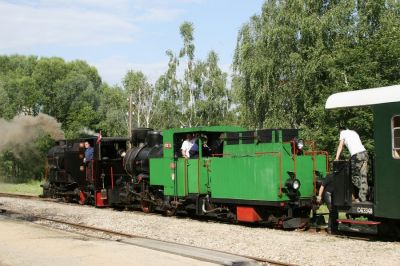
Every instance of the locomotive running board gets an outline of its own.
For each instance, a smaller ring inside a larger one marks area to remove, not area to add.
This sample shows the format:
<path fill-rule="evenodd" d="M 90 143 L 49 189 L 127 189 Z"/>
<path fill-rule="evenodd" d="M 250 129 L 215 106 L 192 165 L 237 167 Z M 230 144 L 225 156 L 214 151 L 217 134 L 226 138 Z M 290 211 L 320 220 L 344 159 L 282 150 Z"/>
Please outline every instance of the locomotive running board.
<path fill-rule="evenodd" d="M 381 222 L 375 221 L 362 221 L 358 220 L 344 219 L 338 219 L 337 222 L 340 223 L 352 224 L 369 225 L 377 225 L 381 224 Z"/>

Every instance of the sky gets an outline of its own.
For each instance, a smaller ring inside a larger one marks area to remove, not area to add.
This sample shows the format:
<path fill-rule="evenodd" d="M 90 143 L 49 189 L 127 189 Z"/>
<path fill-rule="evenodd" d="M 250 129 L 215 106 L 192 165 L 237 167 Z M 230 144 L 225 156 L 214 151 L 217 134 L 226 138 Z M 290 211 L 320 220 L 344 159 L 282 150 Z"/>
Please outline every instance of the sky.
<path fill-rule="evenodd" d="M 208 53 L 213 50 L 219 55 L 221 68 L 231 74 L 231 65 L 238 32 L 244 23 L 248 22 L 253 15 L 260 13 L 264 0 L 68 0 L 0 0 L 0 55 L 18 54 L 25 55 L 34 55 L 42 57 L 60 57 L 68 61 L 79 59 L 84 60 L 97 68 L 102 79 L 110 85 L 120 84 L 124 76 L 129 70 L 142 71 L 153 84 L 167 69 L 168 59 L 165 52 L 169 50 L 178 53 L 183 44 L 179 31 L 179 27 L 184 21 L 193 22 L 194 28 L 195 58 L 201 60 L 205 60 Z"/>

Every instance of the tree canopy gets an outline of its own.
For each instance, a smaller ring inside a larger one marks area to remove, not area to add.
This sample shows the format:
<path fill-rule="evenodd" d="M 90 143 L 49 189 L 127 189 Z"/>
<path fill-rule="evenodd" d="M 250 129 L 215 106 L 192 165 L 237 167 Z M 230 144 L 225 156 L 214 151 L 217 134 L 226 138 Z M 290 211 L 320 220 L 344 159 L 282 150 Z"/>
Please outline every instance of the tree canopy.
<path fill-rule="evenodd" d="M 233 62 L 232 80 L 220 67 L 218 54 L 211 50 L 204 59 L 196 57 L 195 26 L 190 22 L 183 22 L 179 28 L 182 44 L 178 51 L 166 50 L 168 62 L 166 71 L 152 85 L 140 70 L 129 70 L 121 81 L 122 86 L 110 86 L 102 81 L 96 68 L 81 60 L 66 62 L 63 58 L 14 55 L 0 57 L 0 118 L 7 122 L 20 115 L 36 116 L 41 113 L 49 114 L 59 122 L 67 138 L 75 138 L 83 133 L 100 129 L 105 136 L 127 136 L 129 100 L 131 96 L 132 122 L 134 127 L 150 127 L 158 129 L 207 125 L 236 124 L 250 128 L 301 128 L 307 137 L 320 143 L 320 148 L 333 153 L 338 137 L 337 125 L 341 124 L 357 130 L 363 138 L 368 149 L 372 149 L 372 114 L 369 108 L 333 111 L 324 111 L 324 104 L 328 96 L 335 92 L 361 89 L 396 84 L 400 83 L 400 2 L 395 0 L 355 0 L 351 1 L 331 0 L 265 0 L 259 15 L 252 16 L 239 30 Z M 43 157 L 52 142 L 47 135 L 35 140 L 30 147 L 37 151 L 21 153 L 11 147 L 0 151 L 0 175 L 4 177 L 39 178 L 43 176 Z"/>
<path fill-rule="evenodd" d="M 359 0 L 355 1 L 267 0 L 263 5 L 261 14 L 254 16 L 240 30 L 233 62 L 235 73 L 234 82 L 235 94 L 239 103 L 241 123 L 250 127 L 291 127 L 303 129 L 310 138 L 320 140 L 324 148 L 332 151 L 337 137 L 337 124 L 342 123 L 356 129 L 369 141 L 372 137 L 371 111 L 367 109 L 355 109 L 344 111 L 324 111 L 324 104 L 328 96 L 335 92 L 362 89 L 399 83 L 400 75 L 398 69 L 400 61 L 400 47 L 398 43 L 400 36 L 399 1 L 386 0 L 371 1 Z"/>
<path fill-rule="evenodd" d="M 61 124 L 67 138 L 77 137 L 87 130 L 96 130 L 104 127 L 104 133 L 116 136 L 126 135 L 125 117 L 126 104 L 122 89 L 115 87 L 111 88 L 102 82 L 97 69 L 80 60 L 66 62 L 60 58 L 40 58 L 33 56 L 11 55 L 13 56 L 0 56 L 0 119 L 10 120 L 19 115 L 26 115 L 35 116 L 41 113 L 45 113 L 53 117 Z M 52 142 L 48 137 L 44 136 L 34 141 L 34 145 L 19 148 L 17 143 L 0 150 L 1 155 L 0 172 L 3 178 L 17 177 L 22 178 L 39 178 L 43 176 L 44 170 L 44 156 Z M 26 152 L 18 152 L 22 149 Z"/>
<path fill-rule="evenodd" d="M 205 60 L 196 59 L 195 55 L 194 34 L 194 27 L 192 23 L 188 22 L 184 22 L 180 27 L 180 32 L 183 42 L 183 46 L 177 54 L 170 50 L 166 52 L 169 58 L 168 69 L 158 80 L 156 84 L 156 88 L 159 92 L 160 96 L 160 105 L 168 120 L 158 117 L 159 124 L 162 128 L 179 127 L 187 127 L 205 125 L 215 125 L 228 122 L 232 122 L 230 91 L 227 84 L 227 74 L 221 70 L 218 64 L 219 59 L 217 53 L 211 50 Z"/>

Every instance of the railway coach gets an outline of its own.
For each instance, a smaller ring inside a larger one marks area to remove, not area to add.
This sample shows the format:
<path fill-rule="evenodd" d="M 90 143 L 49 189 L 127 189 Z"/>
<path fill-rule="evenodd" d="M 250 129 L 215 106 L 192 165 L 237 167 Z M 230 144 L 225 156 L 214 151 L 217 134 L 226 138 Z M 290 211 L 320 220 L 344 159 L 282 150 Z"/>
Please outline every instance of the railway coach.
<path fill-rule="evenodd" d="M 373 113 L 374 142 L 375 146 L 372 164 L 373 176 L 369 178 L 370 182 L 370 191 L 367 202 L 352 202 L 352 189 L 350 168 L 348 162 L 341 162 L 336 165 L 334 184 L 335 191 L 334 196 L 334 204 L 339 211 L 346 212 L 348 219 L 338 220 L 340 223 L 378 225 L 378 230 L 383 234 L 396 235 L 400 238 L 400 194 L 399 190 L 400 184 L 400 85 L 361 90 L 337 93 L 330 96 L 327 100 L 326 105 L 326 109 L 359 107 L 364 106 L 372 106 Z M 368 219 L 357 219 L 361 217 Z"/>

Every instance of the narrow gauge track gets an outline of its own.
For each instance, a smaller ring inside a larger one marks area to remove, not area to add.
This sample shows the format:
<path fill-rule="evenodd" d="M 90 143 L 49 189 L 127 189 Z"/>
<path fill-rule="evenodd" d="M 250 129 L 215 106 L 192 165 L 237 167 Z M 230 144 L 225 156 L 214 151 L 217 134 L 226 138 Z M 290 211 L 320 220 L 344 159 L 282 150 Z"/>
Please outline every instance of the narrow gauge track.
<path fill-rule="evenodd" d="M 122 237 L 130 239 L 143 239 L 156 241 L 171 245 L 172 244 L 177 244 L 173 242 L 163 241 L 146 237 L 130 234 L 115 231 L 101 228 L 74 223 L 69 222 L 30 214 L 28 215 L 23 213 L 12 211 L 2 208 L 0 208 L 0 213 L 10 216 L 13 215 L 19 215 L 18 219 L 29 221 L 35 221 L 40 220 L 47 221 L 52 223 L 66 225 L 78 229 L 91 231 L 106 234 L 112 236 Z M 240 256 L 257 262 L 262 264 L 266 264 L 286 266 L 294 266 L 294 264 L 287 263 L 274 260 L 260 258 L 249 256 L 244 255 L 240 255 Z M 226 252 L 216 251 L 217 252 L 224 253 L 228 255 L 238 256 L 239 255 Z M 117 241 L 126 244 L 132 244 L 128 241 L 124 241 L 119 239 L 115 241 Z M 202 259 L 196 256 L 186 256 L 196 259 Z M 190 247 L 192 246 L 180 244 L 178 245 Z M 213 252 L 216 250 L 204 249 Z M 98 238 L 102 237 L 96 236 Z"/>
<path fill-rule="evenodd" d="M 0 197 L 7 197 L 16 198 L 33 199 L 43 199 L 38 196 L 32 195 L 20 194 L 12 193 L 8 193 L 0 192 Z"/>
<path fill-rule="evenodd" d="M 34 221 L 41 220 L 53 223 L 58 224 L 66 225 L 79 230 L 85 230 L 94 232 L 101 233 L 111 236 L 118 237 L 123 237 L 129 239 L 143 239 L 160 242 L 171 245 L 176 245 L 177 243 L 159 240 L 141 236 L 119 232 L 112 230 L 79 224 L 61 220 L 57 219 L 49 218 L 37 215 L 27 214 L 20 212 L 13 211 L 0 207 L 0 214 L 9 216 L 14 215 L 20 216 L 14 218 L 27 221 Z M 293 266 L 296 264 L 292 264 L 269 259 L 260 258 L 251 256 L 241 255 L 239 256 L 262 264 L 288 266 Z M 44 199 L 36 196 L 28 195 L 24 195 L 9 193 L 0 193 L 0 197 L 7 197 L 40 200 Z M 222 251 L 218 251 L 209 249 L 201 248 L 212 252 L 217 252 L 227 254 L 227 255 L 238 256 L 237 254 Z M 124 241 L 119 239 L 115 241 L 127 244 L 136 245 L 128 242 L 130 241 Z M 198 259 L 202 259 L 199 257 L 194 256 L 191 258 Z M 193 247 L 191 246 L 182 244 L 178 244 L 182 246 Z M 94 236 L 98 238 L 103 238 L 98 236 Z"/>
<path fill-rule="evenodd" d="M 335 237 L 352 239 L 353 240 L 357 240 L 372 241 L 381 239 L 377 236 L 358 232 L 345 231 L 347 232 L 342 232 L 335 235 Z M 48 201 L 60 203 L 65 203 L 60 199 L 43 198 L 39 196 L 11 193 L 6 193 L 0 192 L 0 197 L 5 197 L 18 198 L 35 200 Z M 316 233 L 320 234 L 324 234 L 328 235 L 325 230 L 318 227 L 311 226 L 306 229 L 301 231 L 307 233 L 316 234 Z M 114 231 L 110 231 L 110 234 L 116 235 L 121 234 L 120 236 L 131 237 L 139 237 L 127 234 L 129 235 L 124 235 L 123 233 L 119 233 Z M 289 264 L 282 264 L 269 262 L 272 264 L 279 265 L 291 265 Z M 39 219 L 45 220 L 49 218 L 44 218 L 44 217 Z M 104 229 L 98 229 L 101 231 L 106 232 Z M 89 230 L 98 230 L 93 228 Z M 59 221 L 66 224 L 69 222 L 63 222 Z M 76 225 L 77 228 L 81 225 Z M 252 259 L 257 260 L 257 257 Z M 72 223 L 71 226 L 75 226 Z M 57 222 L 56 220 L 52 222 Z M 48 220 L 51 221 L 51 219 Z M 148 215 L 150 214 L 145 214 Z M 250 258 L 252 257 L 247 257 Z"/>

